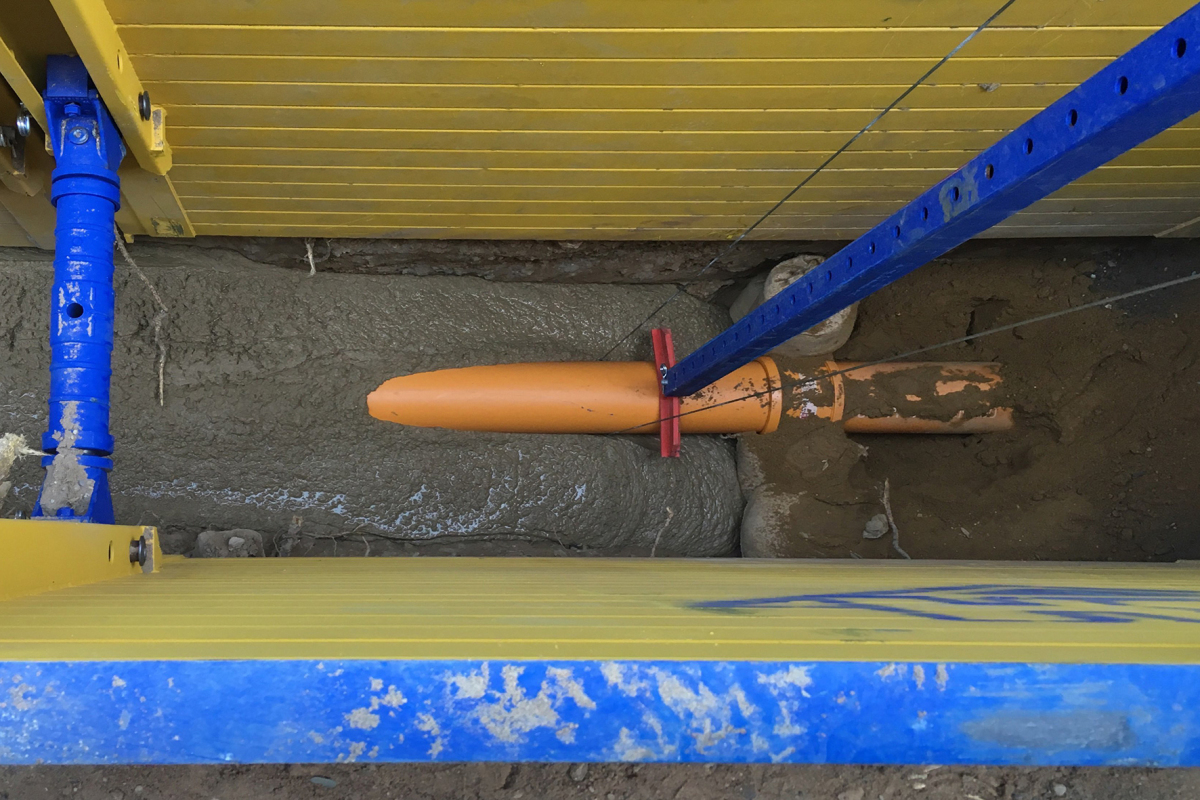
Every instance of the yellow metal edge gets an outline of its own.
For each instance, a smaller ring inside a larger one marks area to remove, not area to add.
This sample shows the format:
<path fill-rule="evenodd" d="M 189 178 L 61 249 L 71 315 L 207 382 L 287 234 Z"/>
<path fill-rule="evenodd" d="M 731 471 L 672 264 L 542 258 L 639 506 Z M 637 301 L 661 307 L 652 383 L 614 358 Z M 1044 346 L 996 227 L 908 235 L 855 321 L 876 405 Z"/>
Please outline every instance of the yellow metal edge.
<path fill-rule="evenodd" d="M 134 69 L 132 62 L 103 0 L 51 0 L 53 6 L 101 96 L 122 133 L 130 150 L 142 168 L 156 175 L 165 175 L 172 166 L 171 148 L 163 139 L 161 149 L 156 149 L 156 136 L 153 120 L 143 120 L 140 115 L 138 99 L 144 88 Z"/>
<path fill-rule="evenodd" d="M 37 144 L 41 138 L 32 131 L 27 146 L 25 169 L 20 173 L 12 159 L 11 151 L 7 148 L 0 148 L 0 181 L 11 191 L 30 197 L 42 194 L 48 173 L 32 163 L 38 148 Z M 44 201 L 48 204 L 48 198 L 43 196 Z"/>
<path fill-rule="evenodd" d="M 43 131 L 48 130 L 43 101 L 42 97 L 31 80 L 20 65 L 14 52 L 7 42 L 0 38 L 0 76 L 6 81 L 23 104 L 28 112 L 37 122 Z"/>
<path fill-rule="evenodd" d="M 116 211 L 115 221 L 126 243 L 132 244 L 136 235 L 147 235 L 151 233 L 143 227 L 141 220 L 132 209 L 132 205 L 122 193 L 122 200 L 120 208 Z"/>
<path fill-rule="evenodd" d="M 55 213 L 45 193 L 32 196 L 20 191 L 13 191 L 11 187 L 0 189 L 0 204 L 16 221 L 24 231 L 30 244 L 44 250 L 54 250 L 54 241 Z M 0 181 L 8 185 L 7 175 L 0 177 Z"/>
<path fill-rule="evenodd" d="M 23 173 L 18 173 L 7 148 L 0 148 L 0 182 L 4 188 L 0 190 L 0 203 L 22 228 L 30 244 L 43 249 L 52 250 L 54 246 L 55 211 L 49 200 L 49 180 L 52 164 L 42 145 L 42 134 L 35 130 L 27 138 L 25 152 L 25 168 Z"/>
<path fill-rule="evenodd" d="M 1185 238 L 1194 237 L 1200 234 L 1200 217 L 1196 217 L 1173 226 L 1156 234 L 1156 238 Z"/>
<path fill-rule="evenodd" d="M 5 578 L 0 583 L 0 600 L 6 600 L 159 570 L 162 556 L 156 528 L 146 526 L 126 526 L 91 524 L 50 520 L 0 520 L 0 563 L 5 566 Z M 130 560 L 130 547 L 140 539 L 145 539 L 150 548 L 145 565 Z"/>
<path fill-rule="evenodd" d="M 118 215 L 118 222 L 124 232 L 134 234 L 143 233 L 158 237 L 189 238 L 196 236 L 194 227 L 180 201 L 173 184 L 168 176 L 153 174 L 142 169 L 136 163 L 130 162 L 123 165 L 118 171 L 123 199 L 122 210 L 128 209 L 130 216 L 134 217 L 140 230 L 129 224 L 124 215 Z"/>

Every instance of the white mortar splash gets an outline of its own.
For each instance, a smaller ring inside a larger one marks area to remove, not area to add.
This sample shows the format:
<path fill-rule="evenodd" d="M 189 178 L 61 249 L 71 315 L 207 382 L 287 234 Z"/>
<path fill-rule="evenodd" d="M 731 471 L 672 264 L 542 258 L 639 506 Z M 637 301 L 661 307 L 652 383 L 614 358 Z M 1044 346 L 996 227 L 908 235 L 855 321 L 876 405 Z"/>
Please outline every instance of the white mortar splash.
<path fill-rule="evenodd" d="M 40 455 L 39 451 L 35 451 L 27 446 L 27 441 L 24 436 L 12 433 L 6 433 L 0 437 L 0 510 L 2 510 L 4 501 L 12 487 L 12 483 L 7 477 L 17 459 L 23 456 L 32 455 Z"/>
<path fill-rule="evenodd" d="M 641 693 L 646 692 L 650 689 L 650 684 L 638 677 L 638 667 L 630 666 L 615 662 L 603 662 L 600 666 L 601 673 L 610 687 L 614 687 L 628 697 L 634 697 Z"/>
<path fill-rule="evenodd" d="M 535 696 L 530 697 L 519 683 L 526 667 L 508 664 L 501 667 L 502 690 L 489 689 L 490 669 L 488 664 L 482 664 L 480 670 L 464 674 L 448 674 L 443 679 L 450 687 L 455 701 L 491 700 L 477 703 L 468 713 L 496 739 L 506 743 L 521 743 L 526 734 L 541 728 L 552 728 L 558 736 L 575 737 L 575 727 L 560 725 L 559 710 L 567 700 L 586 711 L 594 710 L 596 705 L 569 668 L 548 668 Z"/>
<path fill-rule="evenodd" d="M 415 725 L 417 729 L 428 734 L 432 741 L 428 753 L 429 757 L 436 759 L 445 747 L 445 740 L 442 733 L 440 725 L 432 715 L 425 713 L 417 714 L 417 721 Z"/>
<path fill-rule="evenodd" d="M 638 734 L 624 727 L 620 729 L 617 741 L 614 745 L 613 754 L 618 761 L 645 761 L 668 760 L 673 757 L 678 750 L 677 745 L 666 741 L 661 721 L 651 713 L 647 712 L 642 717 L 643 727 L 654 734 L 654 741 L 639 740 Z"/>
<path fill-rule="evenodd" d="M 792 665 L 785 670 L 771 673 L 760 674 L 757 679 L 758 683 L 768 687 L 778 706 L 778 720 L 774 728 L 774 733 L 780 736 L 798 737 L 807 733 L 807 728 L 794 722 L 794 717 L 798 716 L 801 703 L 810 697 L 806 689 L 813 684 L 807 667 Z"/>
<path fill-rule="evenodd" d="M 697 682 L 695 690 L 687 687 L 675 675 L 654 670 L 658 693 L 663 702 L 682 720 L 689 724 L 689 734 L 695 739 L 697 752 L 703 753 L 714 747 L 727 738 L 746 734 L 746 727 L 736 727 L 733 723 L 733 715 L 735 706 L 744 721 L 758 713 L 758 709 L 750 703 L 741 687 L 735 684 L 722 695 L 714 694 L 703 682 Z"/>
<path fill-rule="evenodd" d="M 47 469 L 41 496 L 41 511 L 47 516 L 55 516 L 60 509 L 69 508 L 77 515 L 83 515 L 87 510 L 94 488 L 94 481 L 87 476 L 85 468 L 79 461 L 80 450 L 74 447 L 80 432 L 78 421 L 78 403 L 73 401 L 64 404 L 60 423 L 62 431 L 53 435 L 57 444 L 55 456 Z"/>

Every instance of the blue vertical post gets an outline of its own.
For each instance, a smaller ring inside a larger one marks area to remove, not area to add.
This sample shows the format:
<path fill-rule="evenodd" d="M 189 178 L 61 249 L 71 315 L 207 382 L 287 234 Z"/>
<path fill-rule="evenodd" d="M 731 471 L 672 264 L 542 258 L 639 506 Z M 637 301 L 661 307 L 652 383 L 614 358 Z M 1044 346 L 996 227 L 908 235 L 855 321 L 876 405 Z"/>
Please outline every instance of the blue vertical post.
<path fill-rule="evenodd" d="M 125 151 L 119 132 L 97 93 L 80 58 L 72 56 L 49 56 L 47 63 L 47 86 L 44 98 L 56 168 L 52 174 L 51 199 L 57 210 L 55 234 L 56 243 L 50 321 L 51 369 L 48 430 L 43 437 L 45 477 L 33 516 L 112 524 L 114 517 L 108 479 L 114 442 L 109 430 L 111 362 L 114 325 L 114 216 L 121 198 L 117 170 Z"/>

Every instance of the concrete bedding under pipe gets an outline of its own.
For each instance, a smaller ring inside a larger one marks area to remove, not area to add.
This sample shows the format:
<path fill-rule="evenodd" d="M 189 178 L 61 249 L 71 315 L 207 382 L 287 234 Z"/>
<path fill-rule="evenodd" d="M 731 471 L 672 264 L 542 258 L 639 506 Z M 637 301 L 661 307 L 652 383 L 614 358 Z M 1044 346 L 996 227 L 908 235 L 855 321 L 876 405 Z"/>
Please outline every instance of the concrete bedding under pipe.
<path fill-rule="evenodd" d="M 735 545 L 742 507 L 732 443 L 711 437 L 687 437 L 682 459 L 660 459 L 649 437 L 483 434 L 413 429 L 374 420 L 366 412 L 365 395 L 384 380 L 407 372 L 498 362 L 597 358 L 674 288 L 493 283 L 473 278 L 304 274 L 255 264 L 234 253 L 179 246 L 132 251 L 172 309 L 163 328 L 168 341 L 165 409 L 156 405 L 156 353 L 149 321 L 156 310 L 146 289 L 118 263 L 113 428 L 118 443 L 112 482 L 118 521 L 158 524 L 168 529 L 255 528 L 271 538 L 286 530 L 295 514 L 304 517 L 306 531 L 380 533 L 422 540 L 509 539 L 607 551 L 648 550 L 658 540 L 658 554 L 705 556 L 729 554 Z M 36 439 L 45 427 L 48 351 L 46 334 L 52 255 L 30 250 L 0 250 L 0 430 Z M 724 310 L 684 296 L 663 313 L 682 355 L 727 325 Z M 18 462 L 4 515 L 30 509 L 42 472 L 32 457 Z M 613 358 L 649 358 L 648 331 Z"/>

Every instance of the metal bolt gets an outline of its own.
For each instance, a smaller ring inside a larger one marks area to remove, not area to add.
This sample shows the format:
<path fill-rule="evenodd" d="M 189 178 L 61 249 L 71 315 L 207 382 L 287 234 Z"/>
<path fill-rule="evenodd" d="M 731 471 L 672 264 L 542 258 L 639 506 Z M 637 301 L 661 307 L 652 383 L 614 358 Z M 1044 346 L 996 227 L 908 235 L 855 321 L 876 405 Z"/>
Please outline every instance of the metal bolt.
<path fill-rule="evenodd" d="M 129 556 L 130 563 L 136 563 L 143 566 L 145 565 L 148 557 L 148 549 L 145 537 L 130 541 Z"/>
<path fill-rule="evenodd" d="M 31 116 L 26 112 L 22 112 L 16 119 L 15 126 L 18 134 L 22 137 L 28 137 L 31 131 Z"/>
<path fill-rule="evenodd" d="M 81 106 L 75 103 L 68 103 L 63 106 L 64 115 L 70 117 L 81 115 Z"/>
<path fill-rule="evenodd" d="M 90 139 L 88 129 L 81 127 L 74 127 L 69 132 L 69 137 L 72 142 L 76 144 L 84 144 Z"/>
<path fill-rule="evenodd" d="M 149 121 L 151 117 L 151 109 L 150 96 L 148 91 L 144 91 L 138 95 L 138 105 L 141 118 L 146 121 Z"/>

